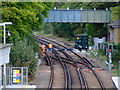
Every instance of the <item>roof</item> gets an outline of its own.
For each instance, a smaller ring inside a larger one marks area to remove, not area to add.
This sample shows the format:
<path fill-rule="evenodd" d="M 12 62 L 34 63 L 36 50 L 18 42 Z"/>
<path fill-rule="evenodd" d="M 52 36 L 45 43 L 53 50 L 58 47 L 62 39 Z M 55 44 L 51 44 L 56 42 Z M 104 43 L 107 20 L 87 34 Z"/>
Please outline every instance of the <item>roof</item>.
<path fill-rule="evenodd" d="M 12 46 L 14 44 L 1 44 L 0 42 L 0 49 L 1 49 Z"/>
<path fill-rule="evenodd" d="M 116 27 L 120 27 L 120 19 L 116 20 L 116 21 L 109 24 L 107 25 L 109 26 Z"/>

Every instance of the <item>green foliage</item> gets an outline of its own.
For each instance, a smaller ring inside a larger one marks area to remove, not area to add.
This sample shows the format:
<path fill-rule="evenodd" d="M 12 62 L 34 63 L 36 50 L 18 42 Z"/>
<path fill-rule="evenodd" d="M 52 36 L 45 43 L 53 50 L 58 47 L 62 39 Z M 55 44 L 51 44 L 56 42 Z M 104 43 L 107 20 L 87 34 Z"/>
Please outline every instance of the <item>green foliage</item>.
<path fill-rule="evenodd" d="M 40 49 L 37 43 L 35 43 L 34 37 L 32 35 L 33 31 L 42 29 L 41 28 L 42 22 L 43 22 L 43 18 L 48 16 L 48 12 L 52 7 L 52 3 L 48 2 L 2 2 L 2 22 L 10 22 L 14 23 L 11 25 L 7 25 L 6 30 L 10 30 L 9 31 L 11 34 L 10 38 L 9 36 L 8 38 L 6 34 L 7 42 L 14 43 L 14 46 L 12 46 L 10 56 L 10 63 L 12 66 L 23 67 L 28 67 L 29 69 L 28 73 L 30 74 L 28 75 L 33 74 L 33 73 L 36 67 L 37 61 L 37 59 L 35 57 L 35 52 L 40 52 Z M 3 29 L 0 29 L 0 36 L 2 31 L 3 34 Z"/>
<path fill-rule="evenodd" d="M 18 41 L 14 44 L 15 45 L 11 47 L 10 59 L 10 63 L 12 66 L 21 67 L 29 67 L 29 72 L 28 70 L 29 74 L 32 74 L 34 71 L 36 67 L 37 63 L 37 58 L 36 60 L 35 55 L 33 49 L 33 45 L 28 45 L 28 41 L 26 40 L 22 41 L 22 40 Z"/>
<path fill-rule="evenodd" d="M 86 24 L 86 30 L 87 34 L 93 37 L 95 36 L 93 36 L 94 34 L 92 33 L 95 33 L 95 29 L 94 24 L 88 23 L 90 24 Z"/>
<path fill-rule="evenodd" d="M 116 45 L 114 45 L 114 46 L 112 54 L 112 60 L 116 61 L 120 60 L 120 43 Z"/>
<path fill-rule="evenodd" d="M 116 20 L 120 19 L 120 5 L 119 5 L 115 7 L 111 7 L 110 10 L 111 8 L 111 16 L 112 22 Z"/>
<path fill-rule="evenodd" d="M 49 34 L 53 32 L 53 27 L 51 23 L 44 23 L 43 26 L 42 30 L 45 34 Z"/>
<path fill-rule="evenodd" d="M 98 55 L 102 56 L 105 55 L 105 50 L 99 50 L 98 53 Z"/>
<path fill-rule="evenodd" d="M 114 49 L 112 53 L 112 60 L 115 61 L 119 61 L 120 59 L 120 51 L 115 49 Z"/>
<path fill-rule="evenodd" d="M 108 8 L 109 9 L 111 7 L 119 5 L 119 2 L 69 2 L 71 3 L 66 3 L 66 6 L 71 8 L 72 9 L 76 9 L 74 8 L 79 9 L 82 7 L 84 9 L 94 9 L 92 8 L 100 9 L 104 9 Z"/>
<path fill-rule="evenodd" d="M 54 2 L 53 7 L 56 7 L 57 9 L 61 9 L 65 8 L 66 4 L 66 2 Z"/>
<path fill-rule="evenodd" d="M 52 3 L 44 2 L 3 2 L 2 5 L 2 21 L 5 22 L 10 22 L 14 23 L 11 25 L 7 25 L 7 30 L 9 30 L 12 36 L 10 37 L 15 38 L 16 33 L 19 35 L 17 35 L 18 37 L 16 38 L 21 38 L 25 36 L 29 36 L 30 34 L 30 32 L 31 34 L 33 30 L 40 30 L 41 28 L 41 26 L 39 25 L 41 25 L 43 20 L 43 16 L 47 16 L 48 12 L 51 8 L 52 7 Z"/>
<path fill-rule="evenodd" d="M 89 23 L 84 26 L 86 26 L 86 30 L 87 34 L 91 36 L 92 38 L 95 37 L 101 37 L 99 38 L 103 37 L 107 37 L 107 26 L 103 24 L 95 24 Z"/>
<path fill-rule="evenodd" d="M 103 42 L 104 45 L 108 47 L 108 42 Z"/>
<path fill-rule="evenodd" d="M 54 29 L 53 33 L 61 37 L 64 37 L 72 39 L 76 36 L 75 35 L 83 34 L 85 31 L 83 27 L 82 29 L 82 25 L 84 24 L 80 24 L 68 23 L 55 23 L 54 25 L 53 23 Z"/>

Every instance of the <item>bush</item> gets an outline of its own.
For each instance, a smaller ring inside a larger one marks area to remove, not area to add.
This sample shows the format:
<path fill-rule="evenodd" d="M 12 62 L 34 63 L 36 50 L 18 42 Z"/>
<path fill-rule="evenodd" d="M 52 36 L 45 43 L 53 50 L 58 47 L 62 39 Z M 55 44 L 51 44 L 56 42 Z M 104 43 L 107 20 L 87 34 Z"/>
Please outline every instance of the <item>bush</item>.
<path fill-rule="evenodd" d="M 35 58 L 35 54 L 33 50 L 33 46 L 32 45 L 28 45 L 28 44 L 27 40 L 22 41 L 22 40 L 18 41 L 14 44 L 15 45 L 11 47 L 10 59 L 10 63 L 12 66 L 19 67 L 28 67 L 28 73 L 29 75 L 33 73 L 37 65 L 37 59 Z"/>
<path fill-rule="evenodd" d="M 116 48 L 113 50 L 112 55 L 112 59 L 113 61 L 117 61 L 120 60 L 120 44 L 116 45 Z"/>
<path fill-rule="evenodd" d="M 100 55 L 105 55 L 105 50 L 99 50 L 98 53 Z"/>

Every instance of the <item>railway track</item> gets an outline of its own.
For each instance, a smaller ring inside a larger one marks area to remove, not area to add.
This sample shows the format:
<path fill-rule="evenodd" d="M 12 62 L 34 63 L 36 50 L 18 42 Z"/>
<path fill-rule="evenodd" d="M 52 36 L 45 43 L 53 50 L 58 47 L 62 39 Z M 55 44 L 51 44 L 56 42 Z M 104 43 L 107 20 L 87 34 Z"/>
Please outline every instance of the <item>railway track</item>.
<path fill-rule="evenodd" d="M 72 60 L 74 62 L 75 62 L 76 65 L 74 66 L 77 66 L 76 72 L 77 71 L 80 82 L 82 90 L 84 88 L 87 90 L 88 86 L 87 88 L 87 84 L 84 76 L 80 68 L 79 67 L 78 63 L 74 60 L 73 60 L 71 56 L 70 56 L 62 50 L 58 48 L 55 46 L 54 47 L 56 48 L 61 52 L 68 58 Z M 43 40 L 41 41 L 46 42 L 43 44 L 48 43 L 46 45 L 49 43 Z M 53 51 L 54 53 L 58 53 L 54 50 Z M 59 57 L 58 54 L 57 57 Z M 65 75 L 66 77 L 66 74 Z M 68 74 L 68 76 L 69 76 L 69 75 Z"/>
<path fill-rule="evenodd" d="M 94 70 L 93 68 L 94 66 L 84 57 L 79 56 L 78 54 L 74 52 L 70 49 L 65 46 L 62 45 L 56 42 L 45 38 L 35 36 L 37 37 L 34 37 L 38 40 L 36 41 L 43 42 L 47 45 L 47 44 L 52 42 L 54 48 L 56 48 L 59 52 L 63 53 L 66 57 L 63 57 L 59 56 L 59 55 L 55 49 L 53 51 L 56 57 L 55 59 L 55 57 L 51 57 L 51 56 L 48 58 L 59 60 L 63 65 L 63 67 L 65 75 L 65 82 L 68 82 L 65 84 L 65 88 L 69 88 L 70 90 L 71 86 L 71 82 L 70 78 L 71 78 L 70 74 L 67 74 L 71 72 L 69 70 L 67 64 L 74 65 L 72 66 L 76 67 L 76 70 L 78 74 L 80 82 L 81 89 L 85 88 L 87 90 L 88 88 L 87 82 L 83 73 L 82 74 L 82 69 L 79 64 L 81 64 L 89 68 L 93 73 L 97 79 L 102 89 L 104 90 L 104 86 L 101 80 L 97 74 Z M 64 50 L 68 50 L 72 52 L 72 53 L 78 57 L 80 57 L 78 58 L 82 61 L 77 61 L 75 60 L 69 55 L 65 52 L 64 51 Z M 59 45 L 59 48 L 56 46 Z M 57 45 L 54 45 L 55 44 Z"/>
<path fill-rule="evenodd" d="M 53 87 L 52 86 L 54 78 L 54 69 L 52 61 L 49 57 L 47 53 L 45 52 L 47 62 L 49 63 L 47 64 L 51 66 L 51 73 L 49 85 L 48 87 L 49 89 Z"/>
<path fill-rule="evenodd" d="M 64 88 L 65 88 L 65 90 L 67 90 L 67 88 L 69 88 L 69 90 L 71 89 L 71 75 L 70 75 L 70 72 L 68 67 L 67 64 L 63 62 L 63 60 L 60 57 L 57 52 L 54 50 L 54 53 L 56 57 L 57 57 L 63 68 L 64 71 L 64 76 L 65 76 L 65 85 L 64 85 L 65 87 Z M 49 89 L 52 88 L 53 80 L 54 79 L 54 70 L 53 70 L 53 64 L 52 64 L 52 61 L 51 58 L 49 56 L 45 51 L 47 61 L 48 65 L 50 65 L 51 66 L 51 77 L 50 77 L 49 87 L 48 87 Z M 44 43 L 47 46 L 48 46 L 46 43 Z M 42 41 L 41 44 L 43 44 Z M 47 47 L 48 48 L 48 47 Z"/>

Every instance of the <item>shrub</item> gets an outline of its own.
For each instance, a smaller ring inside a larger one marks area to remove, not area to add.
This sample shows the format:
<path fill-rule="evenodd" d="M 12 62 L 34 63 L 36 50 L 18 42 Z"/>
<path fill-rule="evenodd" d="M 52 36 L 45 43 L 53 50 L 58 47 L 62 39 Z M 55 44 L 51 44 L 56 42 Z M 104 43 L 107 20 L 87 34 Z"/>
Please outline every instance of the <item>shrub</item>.
<path fill-rule="evenodd" d="M 35 54 L 33 50 L 33 46 L 32 45 L 28 45 L 28 44 L 27 40 L 22 41 L 22 40 L 18 41 L 14 44 L 15 45 L 11 47 L 10 59 L 10 63 L 12 66 L 21 67 L 28 67 L 28 73 L 29 75 L 33 73 L 37 65 L 37 59 L 35 58 Z"/>
<path fill-rule="evenodd" d="M 105 50 L 99 50 L 98 53 L 100 55 L 105 55 Z"/>
<path fill-rule="evenodd" d="M 120 51 L 116 49 L 114 49 L 112 53 L 112 59 L 113 61 L 117 61 L 120 60 Z"/>

